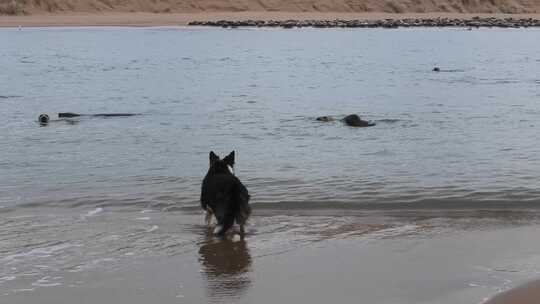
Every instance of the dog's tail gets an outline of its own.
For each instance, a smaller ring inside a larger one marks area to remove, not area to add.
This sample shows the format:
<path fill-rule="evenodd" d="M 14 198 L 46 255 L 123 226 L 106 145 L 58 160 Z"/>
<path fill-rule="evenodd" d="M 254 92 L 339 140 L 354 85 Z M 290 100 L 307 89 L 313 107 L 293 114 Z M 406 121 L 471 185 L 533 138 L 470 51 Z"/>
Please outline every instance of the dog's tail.
<path fill-rule="evenodd" d="M 246 223 L 247 220 L 251 213 L 251 208 L 249 205 L 249 201 L 250 197 L 247 190 L 241 183 L 237 183 L 232 189 L 227 201 L 226 208 L 223 220 L 217 228 L 216 234 L 222 236 L 233 226 L 235 222 L 242 226 Z"/>

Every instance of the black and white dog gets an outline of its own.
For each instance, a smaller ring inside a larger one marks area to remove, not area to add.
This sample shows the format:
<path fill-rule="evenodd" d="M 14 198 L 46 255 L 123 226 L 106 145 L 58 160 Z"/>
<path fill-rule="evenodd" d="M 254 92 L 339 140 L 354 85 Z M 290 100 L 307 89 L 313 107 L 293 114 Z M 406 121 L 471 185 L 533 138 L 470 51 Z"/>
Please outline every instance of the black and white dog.
<path fill-rule="evenodd" d="M 244 235 L 244 226 L 251 212 L 249 201 L 250 197 L 246 188 L 234 174 L 233 168 L 235 161 L 235 152 L 233 151 L 227 156 L 221 160 L 212 150 L 209 155 L 210 165 L 209 169 L 202 182 L 201 195 L 201 206 L 206 212 L 206 223 L 210 226 L 213 214 L 217 220 L 217 225 L 213 233 L 222 236 L 233 226 L 235 222 L 240 225 L 240 234 Z"/>

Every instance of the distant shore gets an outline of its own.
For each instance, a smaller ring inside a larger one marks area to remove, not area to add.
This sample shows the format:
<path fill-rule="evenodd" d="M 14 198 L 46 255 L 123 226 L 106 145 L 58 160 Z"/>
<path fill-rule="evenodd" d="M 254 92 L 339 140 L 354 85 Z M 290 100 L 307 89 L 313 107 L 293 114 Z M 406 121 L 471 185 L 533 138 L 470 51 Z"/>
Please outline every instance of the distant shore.
<path fill-rule="evenodd" d="M 483 19 L 494 18 L 501 20 L 509 18 L 517 20 L 531 19 L 536 21 L 540 20 L 540 14 L 467 14 L 445 13 L 427 13 L 423 14 L 415 13 L 398 14 L 382 13 L 309 13 L 263 12 L 208 13 L 96 13 L 41 14 L 17 16 L 0 16 L 0 27 L 20 27 L 81 26 L 129 26 L 140 27 L 163 26 L 186 26 L 192 21 L 207 22 L 213 22 L 221 20 L 232 21 L 244 21 L 249 20 L 282 22 L 289 20 L 300 22 L 308 20 L 315 21 L 351 20 L 362 21 L 371 21 L 391 19 L 396 20 L 410 19 L 427 20 L 438 19 L 459 20 L 471 20 L 476 17 Z"/>
<path fill-rule="evenodd" d="M 274 28 L 278 27 L 287 29 L 294 28 L 304 28 L 308 27 L 317 28 L 381 28 L 436 27 L 462 27 L 471 29 L 483 27 L 516 28 L 540 27 L 540 19 L 526 18 L 509 18 L 481 17 L 475 16 L 469 19 L 440 17 L 432 18 L 394 18 L 370 20 L 355 19 L 353 20 L 342 19 L 326 20 L 272 20 L 268 21 L 262 20 L 251 20 L 231 21 L 227 20 L 213 21 L 192 21 L 187 24 L 191 26 L 203 26 L 229 28 L 246 27 L 269 27 Z"/>

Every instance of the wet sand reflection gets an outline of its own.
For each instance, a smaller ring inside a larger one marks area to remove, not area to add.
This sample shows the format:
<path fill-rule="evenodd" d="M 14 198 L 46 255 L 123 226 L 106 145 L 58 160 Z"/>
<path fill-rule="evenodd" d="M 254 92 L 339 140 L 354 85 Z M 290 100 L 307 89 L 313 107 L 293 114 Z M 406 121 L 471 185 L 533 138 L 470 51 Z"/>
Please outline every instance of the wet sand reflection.
<path fill-rule="evenodd" d="M 199 252 L 199 261 L 207 283 L 207 294 L 210 302 L 222 302 L 225 300 L 231 301 L 239 298 L 248 290 L 251 285 L 251 280 L 249 276 L 252 262 L 246 240 L 242 240 L 234 241 L 230 239 L 220 239 L 208 235 L 201 244 Z"/>

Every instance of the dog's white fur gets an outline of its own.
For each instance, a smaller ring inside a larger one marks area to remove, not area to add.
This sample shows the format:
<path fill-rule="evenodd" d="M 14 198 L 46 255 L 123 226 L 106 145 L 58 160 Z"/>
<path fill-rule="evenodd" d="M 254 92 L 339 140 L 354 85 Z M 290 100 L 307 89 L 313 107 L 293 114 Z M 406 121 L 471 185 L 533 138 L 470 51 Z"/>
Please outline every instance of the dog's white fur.
<path fill-rule="evenodd" d="M 224 228 L 220 225 L 216 225 L 213 232 L 215 234 L 217 234 Z"/>
<path fill-rule="evenodd" d="M 209 206 L 206 211 L 205 218 L 205 220 L 207 227 L 211 227 L 212 225 L 213 220 L 214 216 L 213 217 L 214 212 L 213 211 Z M 214 227 L 213 233 L 215 234 L 222 230 L 222 226 L 220 225 L 218 225 Z M 240 233 L 244 235 L 245 231 L 244 225 L 240 225 Z"/>

